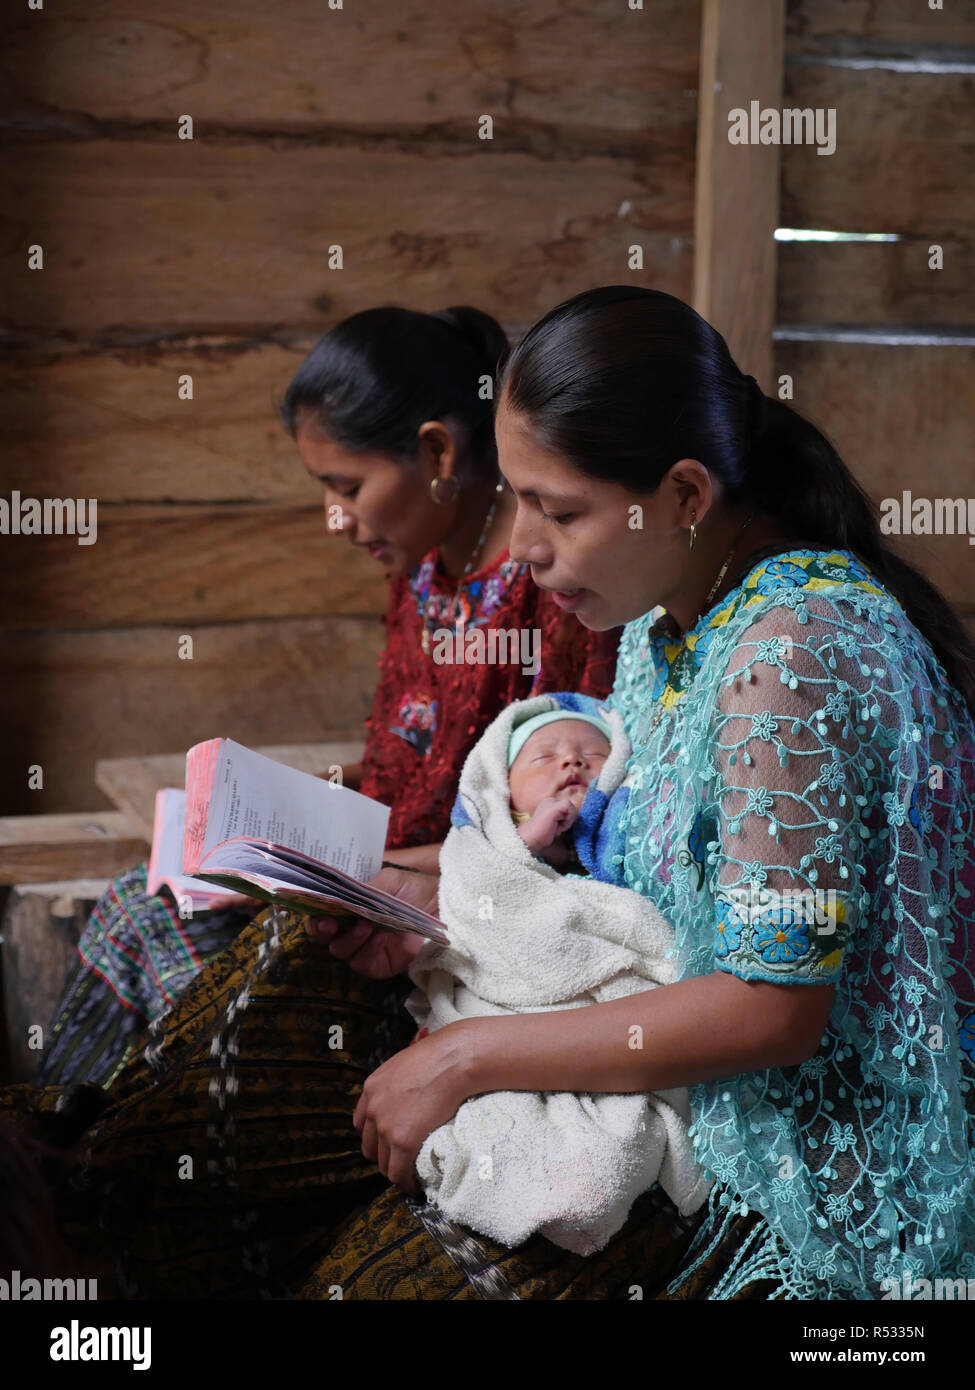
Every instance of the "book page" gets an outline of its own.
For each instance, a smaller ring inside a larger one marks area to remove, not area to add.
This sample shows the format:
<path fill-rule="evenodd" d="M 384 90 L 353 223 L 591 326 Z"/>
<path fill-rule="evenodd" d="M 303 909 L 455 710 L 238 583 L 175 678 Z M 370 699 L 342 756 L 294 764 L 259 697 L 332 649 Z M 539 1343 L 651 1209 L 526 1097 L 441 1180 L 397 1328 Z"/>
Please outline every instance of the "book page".
<path fill-rule="evenodd" d="M 176 788 L 163 788 L 156 791 L 152 847 L 147 876 L 147 890 L 150 895 L 157 894 L 162 886 L 167 886 L 178 901 L 188 896 L 195 905 L 207 908 L 243 904 L 246 900 L 239 894 L 219 893 L 196 878 L 185 876 L 182 871 L 186 807 L 186 792 Z"/>
<path fill-rule="evenodd" d="M 156 791 L 152 846 L 147 876 L 147 889 L 150 894 L 155 894 L 164 882 L 180 883 L 182 892 L 202 891 L 194 879 L 182 879 L 181 870 L 186 798 L 185 792 L 175 788 L 164 788 Z"/>
<path fill-rule="evenodd" d="M 278 763 L 228 739 L 209 741 L 217 746 L 212 763 L 208 756 L 202 760 L 210 792 L 204 839 L 197 854 L 184 853 L 183 872 L 192 872 L 205 854 L 222 841 L 241 836 L 278 843 L 362 881 L 371 878 L 380 870 L 390 809 L 354 791 Z M 188 756 L 188 790 L 196 748 Z"/>
<path fill-rule="evenodd" d="M 213 845 L 207 839 L 207 819 L 218 757 L 224 740 L 212 739 L 193 746 L 186 755 L 186 772 L 185 783 L 187 799 L 182 865 L 185 872 L 194 872 L 205 850 Z"/>

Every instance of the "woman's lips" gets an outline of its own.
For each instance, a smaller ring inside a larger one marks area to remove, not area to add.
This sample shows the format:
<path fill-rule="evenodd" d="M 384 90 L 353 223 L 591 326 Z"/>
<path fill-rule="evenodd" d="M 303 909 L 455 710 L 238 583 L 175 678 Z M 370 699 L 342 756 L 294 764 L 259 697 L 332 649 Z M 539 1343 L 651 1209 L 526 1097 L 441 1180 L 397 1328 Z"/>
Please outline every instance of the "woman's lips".
<path fill-rule="evenodd" d="M 552 590 L 553 601 L 564 611 L 573 611 L 581 603 L 586 591 L 580 588 L 570 591 L 560 591 Z"/>

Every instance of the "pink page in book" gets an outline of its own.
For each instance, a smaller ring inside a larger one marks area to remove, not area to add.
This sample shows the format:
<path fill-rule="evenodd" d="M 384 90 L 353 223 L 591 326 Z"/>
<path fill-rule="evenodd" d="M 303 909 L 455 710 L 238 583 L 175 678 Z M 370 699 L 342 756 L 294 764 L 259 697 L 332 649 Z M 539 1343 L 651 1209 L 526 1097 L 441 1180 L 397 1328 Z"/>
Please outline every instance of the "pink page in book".
<path fill-rule="evenodd" d="M 221 746 L 224 740 L 217 738 L 193 746 L 187 753 L 186 774 L 186 819 L 183 850 L 183 873 L 192 875 L 198 869 L 204 846 L 210 802 Z"/>
<path fill-rule="evenodd" d="M 160 789 L 156 792 L 154 808 L 154 824 L 153 837 L 147 869 L 147 888 L 150 895 L 157 893 L 165 874 L 165 869 L 161 864 L 163 848 L 163 837 L 162 830 L 164 814 L 165 789 Z"/>

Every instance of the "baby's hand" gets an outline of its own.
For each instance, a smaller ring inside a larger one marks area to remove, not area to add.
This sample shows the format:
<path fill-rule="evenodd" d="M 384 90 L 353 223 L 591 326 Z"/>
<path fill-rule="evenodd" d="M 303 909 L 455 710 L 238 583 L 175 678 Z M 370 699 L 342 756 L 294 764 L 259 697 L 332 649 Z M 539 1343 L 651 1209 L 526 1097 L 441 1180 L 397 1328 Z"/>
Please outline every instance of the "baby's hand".
<path fill-rule="evenodd" d="M 550 847 L 556 839 L 574 824 L 587 790 L 586 786 L 573 786 L 542 800 L 529 820 L 518 827 L 523 840 L 534 853 Z"/>

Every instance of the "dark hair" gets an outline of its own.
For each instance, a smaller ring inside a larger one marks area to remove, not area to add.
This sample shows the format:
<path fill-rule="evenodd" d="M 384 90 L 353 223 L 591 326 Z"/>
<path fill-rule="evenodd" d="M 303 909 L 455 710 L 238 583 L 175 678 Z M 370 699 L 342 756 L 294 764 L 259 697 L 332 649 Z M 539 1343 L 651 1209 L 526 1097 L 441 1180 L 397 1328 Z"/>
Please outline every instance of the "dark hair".
<path fill-rule="evenodd" d="M 804 548 L 846 549 L 854 553 L 901 604 L 913 624 L 926 637 L 949 678 L 975 716 L 975 644 L 941 592 L 888 546 L 880 530 L 878 510 L 821 430 L 787 404 L 763 394 L 754 379 L 743 374 L 732 359 L 724 338 L 686 303 L 664 292 L 637 286 L 610 286 L 587 291 L 559 305 L 530 328 L 499 370 L 496 397 L 526 419 L 539 446 L 560 455 L 585 474 L 615 482 L 637 493 L 654 491 L 669 468 L 683 456 L 700 460 L 722 483 L 729 503 L 750 502 L 780 523 Z"/>
<path fill-rule="evenodd" d="M 493 427 L 493 398 L 482 399 L 479 377 L 492 379 L 510 348 L 505 332 L 491 316 L 470 306 L 455 306 L 430 314 L 392 306 L 363 310 L 341 321 L 315 345 L 298 369 L 278 410 L 285 428 L 292 436 L 310 418 L 333 440 L 350 453 L 377 451 L 403 462 L 416 457 L 418 430 L 423 421 L 454 415 L 466 426 L 472 464 L 476 472 L 491 472 L 498 462 Z"/>

